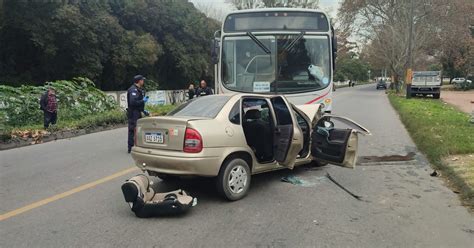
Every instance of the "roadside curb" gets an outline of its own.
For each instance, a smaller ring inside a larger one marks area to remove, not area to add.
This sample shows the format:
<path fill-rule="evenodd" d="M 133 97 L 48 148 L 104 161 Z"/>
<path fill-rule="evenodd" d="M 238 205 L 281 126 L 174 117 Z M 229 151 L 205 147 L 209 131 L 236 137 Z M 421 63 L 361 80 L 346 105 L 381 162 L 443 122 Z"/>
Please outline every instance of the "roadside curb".
<path fill-rule="evenodd" d="M 0 151 L 23 147 L 28 146 L 45 143 L 62 139 L 67 139 L 83 135 L 105 131 L 111 130 L 119 128 L 126 127 L 126 124 L 117 124 L 113 125 L 101 126 L 83 129 L 63 130 L 57 131 L 48 135 L 42 137 L 39 142 L 30 137 L 26 139 L 18 138 L 4 142 L 0 142 Z"/>

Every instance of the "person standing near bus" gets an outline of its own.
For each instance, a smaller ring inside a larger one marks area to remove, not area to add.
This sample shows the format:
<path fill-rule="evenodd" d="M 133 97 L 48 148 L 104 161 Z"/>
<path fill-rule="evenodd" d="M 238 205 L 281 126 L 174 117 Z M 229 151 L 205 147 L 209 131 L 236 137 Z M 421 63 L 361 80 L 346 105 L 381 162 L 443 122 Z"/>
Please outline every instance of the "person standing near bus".
<path fill-rule="evenodd" d="M 190 83 L 188 89 L 188 99 L 190 100 L 194 98 L 196 90 L 194 87 L 194 83 Z"/>
<path fill-rule="evenodd" d="M 196 91 L 196 97 L 204 96 L 208 95 L 212 95 L 213 93 L 211 88 L 207 86 L 207 84 L 205 80 L 203 80 L 200 82 L 200 86 Z"/>
<path fill-rule="evenodd" d="M 150 115 L 144 108 L 145 104 L 148 100 L 148 96 L 145 96 L 144 89 L 143 91 L 145 77 L 141 75 L 136 75 L 133 80 L 133 84 L 127 91 L 127 102 L 128 106 L 127 110 L 128 124 L 128 153 L 130 153 L 131 149 L 134 145 L 134 141 L 135 129 L 137 122 L 137 120 L 141 118 L 142 112 L 146 116 Z"/>

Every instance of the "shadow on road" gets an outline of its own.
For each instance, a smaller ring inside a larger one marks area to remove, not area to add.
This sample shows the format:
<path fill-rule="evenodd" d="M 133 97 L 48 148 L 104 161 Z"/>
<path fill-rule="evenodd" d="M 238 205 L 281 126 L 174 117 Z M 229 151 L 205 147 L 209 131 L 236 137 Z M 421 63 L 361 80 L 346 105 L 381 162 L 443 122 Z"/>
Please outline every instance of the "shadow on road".
<path fill-rule="evenodd" d="M 151 177 L 154 183 L 152 188 L 157 192 L 165 192 L 179 189 L 183 189 L 193 196 L 198 198 L 198 202 L 206 202 L 210 203 L 219 202 L 227 202 L 223 197 L 219 196 L 216 187 L 215 178 L 192 177 L 176 179 L 175 181 L 163 181 L 160 179 L 155 177 Z M 275 183 L 282 183 L 281 178 L 291 175 L 298 176 L 306 173 L 309 171 L 321 171 L 322 174 L 326 167 L 316 167 L 309 165 L 295 167 L 293 170 L 285 169 L 253 175 L 251 179 L 251 187 L 248 194 L 253 195 L 258 193 L 262 189 L 270 187 Z"/>

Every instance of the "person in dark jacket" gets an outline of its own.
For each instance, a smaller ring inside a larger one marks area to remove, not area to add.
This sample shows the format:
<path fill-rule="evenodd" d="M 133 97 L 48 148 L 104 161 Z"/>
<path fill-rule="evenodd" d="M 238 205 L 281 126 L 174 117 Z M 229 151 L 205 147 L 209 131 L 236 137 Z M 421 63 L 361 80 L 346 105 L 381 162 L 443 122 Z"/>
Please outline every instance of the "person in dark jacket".
<path fill-rule="evenodd" d="M 146 78 L 141 75 L 136 75 L 133 80 L 133 84 L 127 91 L 127 101 L 128 107 L 127 111 L 128 123 L 128 153 L 130 153 L 132 148 L 134 144 L 134 138 L 136 123 L 137 125 L 137 120 L 141 118 L 142 113 L 146 116 L 150 115 L 144 108 L 145 104 L 148 100 L 148 95 L 146 97 L 143 89 L 144 85 L 144 81 Z"/>
<path fill-rule="evenodd" d="M 209 95 L 212 95 L 213 93 L 211 88 L 207 86 L 207 84 L 205 80 L 202 80 L 200 83 L 200 87 L 197 89 L 195 94 L 196 96 L 197 97 Z"/>
<path fill-rule="evenodd" d="M 189 100 L 193 99 L 195 95 L 196 89 L 194 88 L 194 84 L 192 83 L 191 82 L 188 88 L 188 96 Z"/>
<path fill-rule="evenodd" d="M 40 101 L 40 109 L 43 110 L 44 114 L 44 127 L 45 129 L 49 128 L 50 124 L 55 125 L 57 121 L 57 100 L 55 92 L 56 91 L 52 88 L 48 88 L 47 92 L 41 96 Z"/>

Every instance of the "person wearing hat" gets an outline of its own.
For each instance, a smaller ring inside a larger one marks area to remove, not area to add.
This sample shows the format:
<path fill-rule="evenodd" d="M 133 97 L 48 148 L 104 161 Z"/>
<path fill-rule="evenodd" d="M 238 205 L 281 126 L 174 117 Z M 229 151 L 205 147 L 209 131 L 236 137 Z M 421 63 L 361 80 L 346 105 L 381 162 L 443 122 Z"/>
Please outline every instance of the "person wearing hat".
<path fill-rule="evenodd" d="M 134 144 L 134 139 L 135 129 L 137 122 L 137 120 L 141 118 L 142 113 L 146 116 L 150 115 L 144 108 L 145 104 L 148 100 L 148 96 L 145 96 L 144 89 L 143 90 L 145 77 L 141 75 L 136 75 L 133 79 L 133 84 L 127 91 L 127 102 L 128 106 L 127 110 L 128 124 L 128 153 L 130 153 L 132 148 Z"/>

